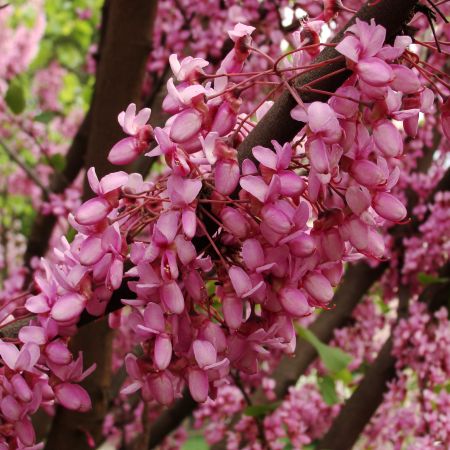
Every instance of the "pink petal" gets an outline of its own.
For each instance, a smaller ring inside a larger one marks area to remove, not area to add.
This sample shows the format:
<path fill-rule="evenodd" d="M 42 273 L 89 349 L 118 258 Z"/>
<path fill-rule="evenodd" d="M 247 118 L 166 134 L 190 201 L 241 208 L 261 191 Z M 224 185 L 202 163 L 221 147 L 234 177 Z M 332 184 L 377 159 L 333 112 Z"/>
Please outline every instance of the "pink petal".
<path fill-rule="evenodd" d="M 178 257 L 183 265 L 187 265 L 195 259 L 197 255 L 195 247 L 191 241 L 185 239 L 182 235 L 178 235 L 175 240 L 175 243 Z"/>
<path fill-rule="evenodd" d="M 141 153 L 141 147 L 138 140 L 134 137 L 126 137 L 117 142 L 111 149 L 108 155 L 108 160 L 111 164 L 116 165 L 126 165 L 136 160 Z"/>
<path fill-rule="evenodd" d="M 221 220 L 227 230 L 237 237 L 241 239 L 245 238 L 248 234 L 250 230 L 250 226 L 249 223 L 243 215 L 237 210 L 233 208 L 229 207 L 224 207 L 220 213 Z"/>
<path fill-rule="evenodd" d="M 14 370 L 17 359 L 19 355 L 19 351 L 15 345 L 13 344 L 0 341 L 0 355 L 4 362 L 10 369 Z"/>
<path fill-rule="evenodd" d="M 50 315 L 54 320 L 62 322 L 67 322 L 72 321 L 78 318 L 83 310 L 85 306 L 86 302 L 86 298 L 79 294 L 74 293 L 70 293 L 62 296 L 58 298 L 56 302 L 52 308 Z"/>
<path fill-rule="evenodd" d="M 292 227 L 292 223 L 289 218 L 281 208 L 277 205 L 273 204 L 269 204 L 264 206 L 261 211 L 261 216 L 265 224 L 277 233 L 282 234 L 288 233 Z"/>
<path fill-rule="evenodd" d="M 9 421 L 13 422 L 18 420 L 22 412 L 21 406 L 13 396 L 7 394 L 1 401 L 0 405 L 0 409 L 5 418 Z"/>
<path fill-rule="evenodd" d="M 100 185 L 102 194 L 106 194 L 120 188 L 128 183 L 129 176 L 126 172 L 122 171 L 117 171 L 119 172 L 115 172 L 105 175 L 100 181 Z"/>
<path fill-rule="evenodd" d="M 264 252 L 262 247 L 260 243 L 257 239 L 248 239 L 243 243 L 242 250 L 242 255 L 246 266 L 251 270 L 255 270 L 259 266 L 264 265 Z"/>
<path fill-rule="evenodd" d="M 267 185 L 262 178 L 258 176 L 249 175 L 241 178 L 240 185 L 244 190 L 248 192 L 255 197 L 261 202 L 264 203 L 268 189 Z"/>
<path fill-rule="evenodd" d="M 121 285 L 123 276 L 124 264 L 122 260 L 116 257 L 109 268 L 108 274 L 106 282 L 107 286 L 113 291 L 118 289 Z"/>
<path fill-rule="evenodd" d="M 396 90 L 402 92 L 406 94 L 411 94 L 417 92 L 421 89 L 421 83 L 417 75 L 414 71 L 407 67 L 403 65 L 399 65 L 391 65 L 394 73 L 394 79 L 391 83 L 391 87 Z"/>
<path fill-rule="evenodd" d="M 357 185 L 355 186 L 350 186 L 347 190 L 345 196 L 347 203 L 350 208 L 356 215 L 360 215 L 370 206 L 371 202 L 371 197 L 370 193 L 366 187 Z"/>
<path fill-rule="evenodd" d="M 160 335 L 156 337 L 154 351 L 154 360 L 156 367 L 160 370 L 165 370 L 169 365 L 171 361 L 172 357 L 172 344 L 171 340 L 168 336 Z"/>
<path fill-rule="evenodd" d="M 41 345 L 47 343 L 47 337 L 44 328 L 37 326 L 25 326 L 20 329 L 19 333 L 19 337 L 20 341 L 24 343 L 31 342 L 36 343 L 34 344 Z"/>
<path fill-rule="evenodd" d="M 39 295 L 33 296 L 28 298 L 25 304 L 25 308 L 29 311 L 36 314 L 46 313 L 46 312 L 50 311 L 50 308 L 47 301 L 46 297 L 42 294 L 37 294 Z"/>
<path fill-rule="evenodd" d="M 176 116 L 171 126 L 170 133 L 170 137 L 174 142 L 181 143 L 186 141 L 190 139 L 198 133 L 202 125 L 202 118 L 200 114 L 195 110 L 190 108 L 183 111 Z"/>
<path fill-rule="evenodd" d="M 204 368 L 205 366 L 209 366 L 217 361 L 217 352 L 214 346 L 209 341 L 196 339 L 193 343 L 192 346 L 195 358 L 200 368 Z"/>
<path fill-rule="evenodd" d="M 215 187 L 218 192 L 224 195 L 228 195 L 232 194 L 238 185 L 240 174 L 239 166 L 237 162 L 232 160 L 220 160 L 216 163 L 215 170 Z"/>
<path fill-rule="evenodd" d="M 310 272 L 305 278 L 304 282 L 304 286 L 309 295 L 321 303 L 329 303 L 332 299 L 334 294 L 330 283 L 328 279 L 319 272 L 315 271 L 316 272 Z"/>
<path fill-rule="evenodd" d="M 144 322 L 146 326 L 160 333 L 165 331 L 165 322 L 164 315 L 162 309 L 159 304 L 153 303 L 148 303 L 144 311 Z"/>
<path fill-rule="evenodd" d="M 24 370 L 29 371 L 32 369 L 39 359 L 40 355 L 40 350 L 38 345 L 34 343 L 28 342 L 22 348 L 19 353 L 19 355 L 15 364 L 15 369 L 21 371 L 19 370 Z"/>
<path fill-rule="evenodd" d="M 87 172 L 87 178 L 90 186 L 93 192 L 97 194 L 100 194 L 100 186 L 98 178 L 96 174 L 95 167 L 90 167 Z"/>
<path fill-rule="evenodd" d="M 373 206 L 376 212 L 382 217 L 393 222 L 400 222 L 406 218 L 407 212 L 406 208 L 401 201 L 391 194 L 384 192 L 379 192 L 375 197 L 373 201 Z"/>
<path fill-rule="evenodd" d="M 66 345 L 66 344 L 59 340 L 48 343 L 45 349 L 45 352 L 49 360 L 54 363 L 60 365 L 64 365 L 69 364 L 72 360 L 72 355 Z"/>
<path fill-rule="evenodd" d="M 298 235 L 293 239 L 288 242 L 289 248 L 293 255 L 300 257 L 305 257 L 309 256 L 314 252 L 316 247 L 314 239 L 311 236 L 304 233 Z"/>
<path fill-rule="evenodd" d="M 255 159 L 268 168 L 275 170 L 277 169 L 277 157 L 274 151 L 261 146 L 257 146 L 253 148 L 252 152 Z"/>
<path fill-rule="evenodd" d="M 312 309 L 309 305 L 305 296 L 300 290 L 293 288 L 283 288 L 280 292 L 280 300 L 281 304 L 286 311 L 290 314 L 295 317 L 302 317 L 307 315 L 311 313 Z"/>
<path fill-rule="evenodd" d="M 208 376 L 204 371 L 193 369 L 189 371 L 188 378 L 189 391 L 190 391 L 192 397 L 196 402 L 201 403 L 206 401 L 208 397 L 209 385 Z"/>
<path fill-rule="evenodd" d="M 159 218 L 157 222 L 156 227 L 160 233 L 164 236 L 166 243 L 170 243 L 174 240 L 177 233 L 180 215 L 180 213 L 176 211 L 169 211 L 162 214 Z"/>
<path fill-rule="evenodd" d="M 361 79 L 370 85 L 377 87 L 385 86 L 389 84 L 394 78 L 394 73 L 391 67 L 385 62 L 379 58 L 374 57 L 370 57 L 359 61 L 357 65 L 357 72 Z"/>
<path fill-rule="evenodd" d="M 228 327 L 232 329 L 238 329 L 243 321 L 243 303 L 241 299 L 237 297 L 233 296 L 226 296 L 222 302 L 222 309 L 225 321 Z"/>
<path fill-rule="evenodd" d="M 220 136 L 224 136 L 228 134 L 233 128 L 236 123 L 236 114 L 229 103 L 225 101 L 221 105 L 218 110 L 214 118 L 211 128 L 211 132 L 217 132 Z"/>
<path fill-rule="evenodd" d="M 55 394 L 57 399 L 61 405 L 70 410 L 73 410 L 81 412 L 85 412 L 91 409 L 91 401 L 89 396 L 87 392 L 80 386 L 75 384 L 67 383 L 58 384 L 54 389 Z"/>
<path fill-rule="evenodd" d="M 239 297 L 243 297 L 246 293 L 252 289 L 252 283 L 247 273 L 241 268 L 237 266 L 231 266 L 228 273 L 232 284 L 236 292 Z"/>
<path fill-rule="evenodd" d="M 15 374 L 11 379 L 11 383 L 14 389 L 16 395 L 21 401 L 26 402 L 31 401 L 33 394 L 28 384 L 23 377 L 19 374 Z"/>
<path fill-rule="evenodd" d="M 392 157 L 396 157 L 400 156 L 403 152 L 403 141 L 402 137 L 400 133 L 393 123 L 387 120 L 383 120 L 376 124 L 373 130 L 373 135 L 374 141 L 376 145 L 382 152 L 385 156 Z"/>
<path fill-rule="evenodd" d="M 176 281 L 171 281 L 164 284 L 160 289 L 160 294 L 162 302 L 169 312 L 176 314 L 181 314 L 184 309 L 184 298 L 180 288 Z"/>
<path fill-rule="evenodd" d="M 281 195 L 285 195 L 289 197 L 300 195 L 304 192 L 306 188 L 306 184 L 304 180 L 300 176 L 293 172 L 289 170 L 290 171 L 284 171 L 279 173 L 280 187 L 280 191 Z"/>
<path fill-rule="evenodd" d="M 156 401 L 163 405 L 169 405 L 173 402 L 174 396 L 174 389 L 171 381 L 168 375 L 164 371 L 157 376 L 149 380 L 149 386 L 152 393 Z"/>
<path fill-rule="evenodd" d="M 144 108 L 139 111 L 139 112 L 134 119 L 134 127 L 138 129 L 138 130 L 144 126 L 147 123 L 150 118 L 151 114 L 151 109 L 149 108 Z"/>
<path fill-rule="evenodd" d="M 89 200 L 82 204 L 78 209 L 75 215 L 75 219 L 79 224 L 84 225 L 93 225 L 105 219 L 108 214 L 111 210 L 111 205 L 103 198 L 97 197 Z"/>
<path fill-rule="evenodd" d="M 321 139 L 316 139 L 310 142 L 309 149 L 309 158 L 313 167 L 318 173 L 323 174 L 328 174 L 330 170 L 328 155 L 326 146 Z"/>
<path fill-rule="evenodd" d="M 34 444 L 36 437 L 33 425 L 31 421 L 27 418 L 23 418 L 23 419 L 15 423 L 15 431 L 18 437 L 22 443 L 28 446 L 27 450 L 33 450 L 29 447 Z M 39 446 L 34 446 L 35 450 L 38 450 Z"/>
<path fill-rule="evenodd" d="M 361 48 L 360 40 L 353 36 L 350 35 L 345 37 L 336 47 L 336 50 L 347 58 L 354 62 L 358 61 Z"/>
<path fill-rule="evenodd" d="M 351 172 L 356 181 L 365 186 L 369 187 L 373 187 L 381 185 L 385 183 L 387 179 L 381 168 L 376 164 L 371 161 L 365 160 L 355 160 L 351 167 Z"/>
<path fill-rule="evenodd" d="M 105 252 L 102 248 L 102 239 L 97 236 L 88 236 L 82 243 L 80 247 L 80 251 L 79 256 L 81 264 L 88 266 L 94 265 L 101 259 Z"/>

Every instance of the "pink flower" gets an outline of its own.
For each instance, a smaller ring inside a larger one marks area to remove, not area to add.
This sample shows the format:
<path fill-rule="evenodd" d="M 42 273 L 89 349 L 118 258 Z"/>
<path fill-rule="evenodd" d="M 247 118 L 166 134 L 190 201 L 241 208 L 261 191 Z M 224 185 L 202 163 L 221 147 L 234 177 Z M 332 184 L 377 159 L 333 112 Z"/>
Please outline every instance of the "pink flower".
<path fill-rule="evenodd" d="M 205 60 L 201 58 L 194 58 L 190 56 L 184 57 L 180 64 L 177 54 L 171 54 L 169 58 L 171 69 L 178 81 L 184 81 L 189 78 L 196 75 L 197 72 L 203 72 L 203 68 L 210 64 Z"/>
<path fill-rule="evenodd" d="M 403 152 L 403 141 L 402 137 L 400 133 L 393 123 L 385 119 L 378 122 L 375 126 L 373 130 L 373 135 L 374 141 L 377 146 L 382 152 L 385 156 L 390 157 L 396 157 L 400 156 Z"/>
<path fill-rule="evenodd" d="M 151 108 L 144 108 L 136 115 L 136 103 L 132 103 L 127 107 L 126 111 L 122 111 L 118 116 L 118 121 L 120 125 L 125 133 L 131 136 L 136 136 L 141 129 L 143 128 L 150 118 L 151 114 Z"/>
<path fill-rule="evenodd" d="M 308 274 L 305 278 L 304 283 L 304 287 L 308 294 L 315 300 L 320 303 L 325 304 L 329 303 L 332 299 L 334 294 L 330 283 L 328 279 L 318 271 L 313 271 Z"/>
<path fill-rule="evenodd" d="M 65 408 L 81 412 L 85 412 L 91 409 L 91 401 L 87 392 L 80 386 L 75 384 L 67 383 L 61 383 L 54 388 L 55 394 L 57 399 Z"/>
<path fill-rule="evenodd" d="M 394 196 L 386 192 L 379 192 L 374 198 L 373 202 L 373 206 L 376 212 L 382 217 L 393 222 L 400 222 L 406 218 L 407 212 L 405 206 Z"/>

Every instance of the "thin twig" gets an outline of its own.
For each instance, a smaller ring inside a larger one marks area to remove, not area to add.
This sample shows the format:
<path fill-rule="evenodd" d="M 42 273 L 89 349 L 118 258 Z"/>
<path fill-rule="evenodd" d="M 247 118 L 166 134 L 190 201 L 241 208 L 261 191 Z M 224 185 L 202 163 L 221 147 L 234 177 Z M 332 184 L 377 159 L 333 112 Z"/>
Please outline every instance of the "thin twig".
<path fill-rule="evenodd" d="M 3 148 L 9 157 L 21 168 L 25 171 L 25 172 L 43 192 L 46 199 L 50 196 L 51 192 L 41 181 L 38 176 L 22 159 L 19 155 L 13 152 L 3 140 L 0 140 L 0 144 Z"/>

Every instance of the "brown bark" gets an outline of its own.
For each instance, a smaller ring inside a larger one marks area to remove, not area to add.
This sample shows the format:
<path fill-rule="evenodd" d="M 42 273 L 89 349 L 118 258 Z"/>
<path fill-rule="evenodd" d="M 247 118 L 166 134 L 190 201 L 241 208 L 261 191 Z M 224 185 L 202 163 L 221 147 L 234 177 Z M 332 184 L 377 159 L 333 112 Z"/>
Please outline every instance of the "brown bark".
<path fill-rule="evenodd" d="M 86 167 L 94 166 L 99 178 L 118 169 L 107 161 L 107 156 L 111 147 L 122 137 L 122 132 L 117 122 L 117 114 L 126 108 L 130 102 L 134 102 L 140 107 L 140 99 L 147 58 L 151 47 L 152 26 L 157 6 L 156 0 L 110 0 L 108 11 L 108 21 L 104 38 L 104 46 L 98 68 L 90 124 L 91 130 L 88 141 L 85 162 Z M 99 444 L 102 434 L 102 424 L 108 409 L 108 393 L 111 385 L 112 333 L 106 317 L 81 329 L 70 343 L 74 349 L 83 351 L 86 365 L 96 363 L 97 367 L 94 373 L 82 383 L 92 399 L 92 408 L 89 412 L 82 414 L 58 408 L 45 449 L 50 450 L 89 449 L 88 436 Z M 91 197 L 92 193 L 85 179 L 83 199 Z"/>
<path fill-rule="evenodd" d="M 74 182 L 84 165 L 85 158 L 91 125 L 92 111 L 92 102 L 89 109 L 67 151 L 66 157 L 65 166 L 62 172 L 55 172 L 50 181 L 50 191 L 59 195 Z M 57 221 L 57 217 L 52 214 L 45 215 L 38 213 L 34 221 L 30 235 L 28 239 L 27 246 L 24 257 L 24 265 L 29 269 L 32 256 L 41 257 L 47 252 L 50 239 Z M 98 50 L 96 55 L 97 65 L 97 75 L 104 45 L 107 26 L 110 0 L 105 0 L 102 10 L 102 17 Z M 95 98 L 95 90 L 94 88 L 93 99 Z M 28 284 L 28 279 L 25 284 Z"/>
<path fill-rule="evenodd" d="M 158 445 L 173 431 L 179 427 L 185 418 L 189 416 L 193 412 L 197 405 L 190 395 L 188 390 L 186 388 L 183 393 L 183 397 L 179 399 L 170 407 L 164 411 L 152 425 L 150 432 L 150 438 L 148 448 L 149 450 L 154 448 Z"/>

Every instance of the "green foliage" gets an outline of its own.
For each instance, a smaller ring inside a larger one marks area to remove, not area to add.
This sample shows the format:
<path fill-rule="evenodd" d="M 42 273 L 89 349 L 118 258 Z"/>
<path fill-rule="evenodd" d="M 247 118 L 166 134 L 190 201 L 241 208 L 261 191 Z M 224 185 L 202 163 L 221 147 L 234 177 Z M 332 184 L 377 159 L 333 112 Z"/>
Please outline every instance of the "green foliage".
<path fill-rule="evenodd" d="M 48 124 L 58 115 L 56 112 L 50 111 L 45 111 L 38 114 L 34 117 L 34 121 L 39 122 L 44 124 Z"/>
<path fill-rule="evenodd" d="M 245 407 L 244 414 L 251 417 L 263 417 L 272 412 L 276 410 L 281 403 L 281 402 L 277 401 L 272 403 L 257 405 L 251 405 L 246 408 Z"/>
<path fill-rule="evenodd" d="M 36 212 L 31 203 L 29 198 L 19 195 L 0 195 L 0 214 L 3 224 L 6 228 L 11 228 L 14 219 L 20 223 L 20 228 L 18 231 L 25 236 L 29 236 Z"/>
<path fill-rule="evenodd" d="M 332 374 L 337 374 L 346 368 L 352 359 L 350 355 L 337 348 L 329 346 L 323 343 L 308 329 L 299 326 L 297 329 L 298 335 L 311 344 L 317 351 L 326 369 Z"/>
<path fill-rule="evenodd" d="M 24 87 L 18 77 L 10 81 L 5 97 L 5 101 L 8 106 L 14 114 L 19 114 L 23 112 L 25 108 L 26 104 L 25 93 Z"/>
<path fill-rule="evenodd" d="M 202 436 L 198 435 L 194 435 L 190 437 L 189 437 L 185 444 L 182 446 L 182 450 L 207 450 L 210 448 L 209 447 Z"/>
<path fill-rule="evenodd" d="M 438 283 L 446 283 L 450 281 L 450 279 L 448 278 L 444 278 L 433 275 L 430 275 L 423 272 L 420 272 L 417 277 L 419 282 L 423 285 L 425 286 Z"/>
<path fill-rule="evenodd" d="M 324 376 L 326 377 L 319 378 L 318 382 L 319 390 L 325 402 L 329 405 L 333 405 L 338 403 L 338 397 L 336 391 L 336 384 L 334 379 L 330 376 Z"/>

